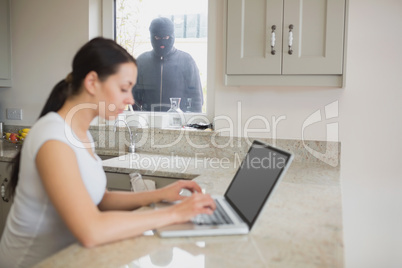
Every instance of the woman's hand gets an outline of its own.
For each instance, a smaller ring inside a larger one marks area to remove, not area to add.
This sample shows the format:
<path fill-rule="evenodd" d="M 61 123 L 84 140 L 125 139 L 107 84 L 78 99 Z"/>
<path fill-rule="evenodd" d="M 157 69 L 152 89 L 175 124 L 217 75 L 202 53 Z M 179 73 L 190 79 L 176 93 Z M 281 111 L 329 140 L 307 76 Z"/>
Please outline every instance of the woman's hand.
<path fill-rule="evenodd" d="M 195 182 L 194 181 L 184 180 L 180 180 L 176 182 L 164 187 L 165 188 L 160 189 L 160 196 L 162 200 L 170 202 L 185 199 L 186 197 L 179 194 L 183 190 L 181 189 L 186 189 L 192 192 L 193 193 L 201 193 L 202 191 L 201 187 Z"/>
<path fill-rule="evenodd" d="M 176 223 L 185 222 L 191 220 L 195 216 L 199 214 L 212 214 L 216 207 L 215 203 L 211 196 L 207 194 L 197 193 L 193 193 L 193 195 L 189 197 L 184 197 L 185 199 L 181 202 L 169 208 L 172 214 L 174 214 L 176 219 Z"/>

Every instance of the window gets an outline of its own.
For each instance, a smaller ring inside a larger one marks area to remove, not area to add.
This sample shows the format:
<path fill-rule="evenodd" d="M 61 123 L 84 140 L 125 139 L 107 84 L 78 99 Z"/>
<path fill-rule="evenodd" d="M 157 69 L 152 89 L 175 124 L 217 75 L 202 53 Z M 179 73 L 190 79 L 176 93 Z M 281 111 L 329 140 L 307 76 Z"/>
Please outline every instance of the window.
<path fill-rule="evenodd" d="M 114 34 L 115 40 L 139 60 L 139 82 L 134 91 L 136 102 L 133 109 L 145 111 L 167 111 L 170 107 L 169 98 L 181 97 L 181 107 L 184 112 L 201 113 L 207 113 L 207 70 L 208 0 L 114 0 L 114 23 L 115 27 Z M 150 26 L 153 19 L 162 17 L 169 19 L 173 25 L 174 37 L 170 40 L 165 36 L 159 36 L 154 32 L 150 33 Z M 167 54 L 162 51 L 158 54 L 155 48 L 160 46 L 156 41 L 166 42 L 161 44 L 168 44 L 171 40 L 176 49 L 185 53 L 173 58 L 173 53 Z M 159 61 L 151 57 L 157 54 Z M 192 63 L 182 63 L 187 60 Z M 142 58 L 138 59 L 141 54 Z"/>

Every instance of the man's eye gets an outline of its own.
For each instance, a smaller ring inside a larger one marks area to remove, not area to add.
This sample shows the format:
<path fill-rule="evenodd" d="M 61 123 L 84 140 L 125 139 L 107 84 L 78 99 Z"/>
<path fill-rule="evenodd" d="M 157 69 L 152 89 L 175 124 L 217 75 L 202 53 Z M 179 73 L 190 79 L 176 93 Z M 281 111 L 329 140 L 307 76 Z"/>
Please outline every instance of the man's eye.
<path fill-rule="evenodd" d="M 123 88 L 121 88 L 121 91 L 124 92 L 128 92 L 128 90 Z"/>

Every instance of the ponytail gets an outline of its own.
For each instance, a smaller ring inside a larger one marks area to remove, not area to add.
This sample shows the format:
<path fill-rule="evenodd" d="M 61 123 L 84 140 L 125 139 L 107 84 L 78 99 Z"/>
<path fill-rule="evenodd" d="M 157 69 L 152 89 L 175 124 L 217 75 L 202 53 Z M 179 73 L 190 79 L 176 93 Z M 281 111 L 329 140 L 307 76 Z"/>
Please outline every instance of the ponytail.
<path fill-rule="evenodd" d="M 95 71 L 98 75 L 99 79 L 103 81 L 109 76 L 116 73 L 120 64 L 131 62 L 136 65 L 136 61 L 133 56 L 128 53 L 125 49 L 112 40 L 99 37 L 93 39 L 87 43 L 78 51 L 73 60 L 73 71 L 64 79 L 55 85 L 42 110 L 38 118 L 40 118 L 50 112 L 56 112 L 61 109 L 67 99 L 71 96 L 79 94 L 82 82 L 86 76 L 91 71 Z M 10 200 L 14 197 L 19 175 L 21 152 L 21 147 L 10 165 L 12 166 L 10 182 L 7 187 L 7 193 Z"/>
<path fill-rule="evenodd" d="M 64 79 L 55 85 L 48 98 L 39 116 L 39 118 L 40 118 L 45 115 L 49 112 L 57 112 L 62 107 L 69 96 L 69 92 L 70 84 L 66 82 L 66 79 Z"/>

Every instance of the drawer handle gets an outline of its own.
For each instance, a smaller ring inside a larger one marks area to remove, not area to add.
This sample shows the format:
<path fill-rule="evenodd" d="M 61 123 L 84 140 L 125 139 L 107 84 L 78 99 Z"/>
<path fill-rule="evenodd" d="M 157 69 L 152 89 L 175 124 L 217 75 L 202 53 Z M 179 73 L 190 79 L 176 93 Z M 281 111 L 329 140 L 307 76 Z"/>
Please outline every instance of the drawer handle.
<path fill-rule="evenodd" d="M 7 178 L 5 178 L 2 183 L 1 186 L 1 196 L 3 201 L 5 202 L 9 202 L 8 198 L 6 198 L 6 188 L 5 183 L 9 182 L 8 181 Z"/>
<path fill-rule="evenodd" d="M 271 37 L 271 54 L 274 55 L 276 54 L 276 52 L 274 48 L 275 47 L 276 37 L 275 33 L 276 27 L 276 25 L 272 25 L 271 30 L 272 28 Z"/>
<path fill-rule="evenodd" d="M 288 54 L 291 55 L 293 54 L 293 48 L 292 50 L 293 40 L 293 32 L 292 32 L 294 27 L 293 24 L 290 24 L 289 27 L 289 32 L 288 47 L 289 47 Z"/>

